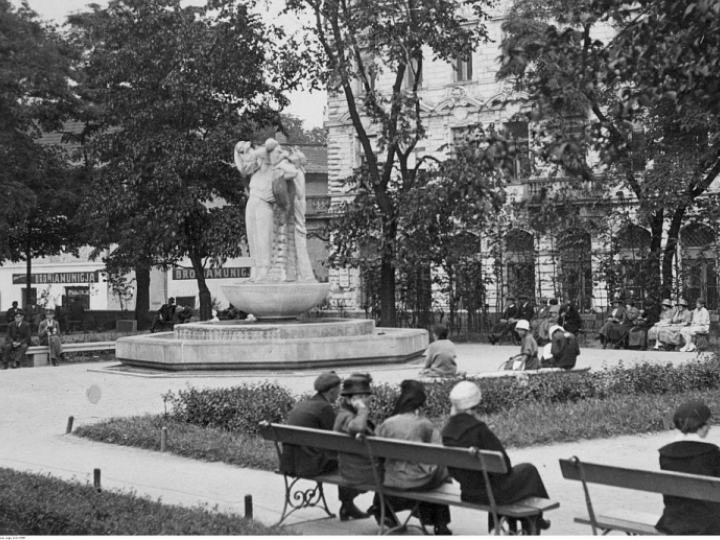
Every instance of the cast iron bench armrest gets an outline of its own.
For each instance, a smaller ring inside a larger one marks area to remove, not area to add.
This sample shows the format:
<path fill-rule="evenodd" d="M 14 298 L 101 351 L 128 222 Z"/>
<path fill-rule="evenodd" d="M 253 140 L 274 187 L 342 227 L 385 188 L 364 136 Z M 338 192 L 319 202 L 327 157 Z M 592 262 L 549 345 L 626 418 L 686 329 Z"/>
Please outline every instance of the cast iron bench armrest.
<path fill-rule="evenodd" d="M 602 516 L 596 516 L 589 492 L 588 484 L 595 484 L 646 492 L 716 502 L 720 502 L 720 478 L 667 471 L 650 471 L 583 462 L 576 457 L 570 459 L 559 459 L 563 478 L 582 482 L 589 514 L 589 518 L 575 518 L 576 522 L 590 524 L 594 531 L 598 528 L 604 531 L 619 530 L 641 534 L 663 534 L 659 531 L 653 529 L 660 516 L 655 517 L 654 523 L 648 514 L 643 514 L 643 519 L 638 520 L 634 517 L 637 512 L 629 515 L 623 515 L 627 510 L 604 512 Z M 652 522 L 653 528 L 648 526 Z"/>
<path fill-rule="evenodd" d="M 498 452 L 464 448 L 453 448 L 430 444 L 375 437 L 353 437 L 335 432 L 262 422 L 259 432 L 262 437 L 275 443 L 279 460 L 281 454 L 280 443 L 309 447 L 318 449 L 366 456 L 375 462 L 374 458 L 380 458 L 438 465 L 483 472 L 486 477 L 489 505 L 476 504 L 462 501 L 457 486 L 445 485 L 430 491 L 397 490 L 383 486 L 380 482 L 382 476 L 375 471 L 376 484 L 360 486 L 347 483 L 338 472 L 310 477 L 297 477 L 277 471 L 284 476 L 286 486 L 285 505 L 279 524 L 297 509 L 323 505 L 328 516 L 332 517 L 324 498 L 322 483 L 328 483 L 351 487 L 364 491 L 376 491 L 382 500 L 388 495 L 414 500 L 468 508 L 488 512 L 494 515 L 495 523 L 501 525 L 506 518 L 524 518 L 534 516 L 559 507 L 559 503 L 538 497 L 531 497 L 511 505 L 496 505 L 487 478 L 487 473 L 505 474 L 507 469 L 502 453 Z M 293 493 L 297 480 L 308 480 L 317 483 L 315 488 Z"/>

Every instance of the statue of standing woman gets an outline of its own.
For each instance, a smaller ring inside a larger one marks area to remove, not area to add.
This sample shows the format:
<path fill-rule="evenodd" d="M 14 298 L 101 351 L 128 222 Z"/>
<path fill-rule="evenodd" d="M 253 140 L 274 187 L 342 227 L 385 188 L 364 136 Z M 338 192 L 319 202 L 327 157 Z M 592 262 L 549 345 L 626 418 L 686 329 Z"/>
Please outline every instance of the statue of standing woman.
<path fill-rule="evenodd" d="M 235 163 L 242 176 L 249 181 L 249 194 L 245 217 L 250 256 L 253 260 L 251 282 L 315 281 L 306 248 L 305 213 L 305 186 L 304 165 L 306 161 L 300 152 L 287 152 L 275 139 L 268 139 L 263 146 L 254 149 L 248 141 L 241 141 L 236 144 L 234 154 Z"/>

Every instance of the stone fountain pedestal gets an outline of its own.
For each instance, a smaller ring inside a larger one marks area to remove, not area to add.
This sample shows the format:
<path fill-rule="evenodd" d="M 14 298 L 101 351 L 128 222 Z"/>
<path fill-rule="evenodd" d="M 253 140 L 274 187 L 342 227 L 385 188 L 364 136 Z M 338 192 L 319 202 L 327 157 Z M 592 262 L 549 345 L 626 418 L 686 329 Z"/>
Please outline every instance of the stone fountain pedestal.
<path fill-rule="evenodd" d="M 416 329 L 376 328 L 374 321 L 361 319 L 300 319 L 296 317 L 324 301 L 331 286 L 327 283 L 244 283 L 222 287 L 223 292 L 234 306 L 260 319 L 254 322 L 233 320 L 176 325 L 173 332 L 141 335 L 119 339 L 116 344 L 116 358 L 125 365 L 170 371 L 230 370 L 246 371 L 269 370 L 277 371 L 310 369 L 319 370 L 333 368 L 402 363 L 421 355 L 428 345 L 427 331 Z"/>
<path fill-rule="evenodd" d="M 176 326 L 173 332 L 142 335 L 119 339 L 116 344 L 116 358 L 125 365 L 171 371 L 225 370 L 253 371 L 264 370 L 276 371 L 309 369 L 318 370 L 343 367 L 404 363 L 422 354 L 428 343 L 427 331 L 415 329 L 375 328 L 374 321 L 359 319 L 314 319 L 305 321 L 289 320 L 265 322 L 228 321 L 193 323 Z"/>

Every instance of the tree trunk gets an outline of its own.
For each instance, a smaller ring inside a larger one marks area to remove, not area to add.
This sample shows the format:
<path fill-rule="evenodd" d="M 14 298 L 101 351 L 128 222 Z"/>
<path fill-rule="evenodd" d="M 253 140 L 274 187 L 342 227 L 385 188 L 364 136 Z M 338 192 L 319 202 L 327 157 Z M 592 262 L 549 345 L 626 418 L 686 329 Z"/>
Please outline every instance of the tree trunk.
<path fill-rule="evenodd" d="M 673 274 L 673 265 L 677 251 L 680 229 L 682 225 L 686 210 L 684 206 L 680 206 L 674 212 L 668 232 L 668 236 L 663 255 L 662 268 L 663 290 L 672 292 L 674 283 Z"/>
<path fill-rule="evenodd" d="M 204 267 L 202 263 L 202 258 L 194 254 L 190 254 L 190 257 L 196 277 L 198 286 L 200 306 L 199 308 L 201 321 L 210 320 L 212 317 L 212 297 L 207 285 L 204 273 Z"/>
<path fill-rule="evenodd" d="M 136 290 L 136 296 L 135 319 L 138 325 L 138 330 L 144 330 L 149 329 L 152 322 L 152 318 L 150 314 L 150 265 L 146 264 L 137 264 L 135 268 Z"/>
<path fill-rule="evenodd" d="M 649 259 L 650 271 L 650 277 L 647 289 L 649 291 L 656 291 L 660 292 L 658 302 L 662 296 L 662 291 L 661 286 L 662 282 L 661 277 L 662 237 L 663 231 L 664 213 L 662 209 L 658 209 L 652 216 L 651 225 L 651 239 Z"/>

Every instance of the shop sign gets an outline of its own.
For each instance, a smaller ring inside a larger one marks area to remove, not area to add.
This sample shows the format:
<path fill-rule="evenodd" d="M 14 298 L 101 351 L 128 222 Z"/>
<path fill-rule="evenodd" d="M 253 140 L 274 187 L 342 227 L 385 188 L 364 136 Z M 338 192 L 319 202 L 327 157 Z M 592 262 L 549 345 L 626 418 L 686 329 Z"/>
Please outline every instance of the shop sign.
<path fill-rule="evenodd" d="M 71 272 L 49 273 L 39 273 L 31 275 L 31 284 L 63 284 L 86 283 L 99 283 L 99 270 L 92 272 Z M 26 274 L 12 274 L 13 284 L 19 284 L 23 285 L 27 284 Z"/>
<path fill-rule="evenodd" d="M 207 279 L 225 279 L 250 278 L 250 267 L 221 267 L 219 268 L 208 268 L 204 270 L 206 280 Z M 173 268 L 173 280 L 196 280 L 196 275 L 195 270 L 191 268 Z"/>

